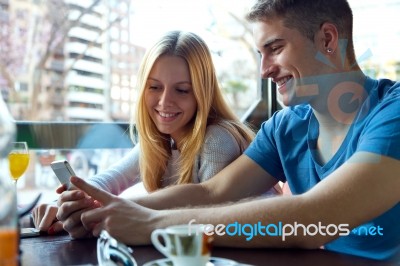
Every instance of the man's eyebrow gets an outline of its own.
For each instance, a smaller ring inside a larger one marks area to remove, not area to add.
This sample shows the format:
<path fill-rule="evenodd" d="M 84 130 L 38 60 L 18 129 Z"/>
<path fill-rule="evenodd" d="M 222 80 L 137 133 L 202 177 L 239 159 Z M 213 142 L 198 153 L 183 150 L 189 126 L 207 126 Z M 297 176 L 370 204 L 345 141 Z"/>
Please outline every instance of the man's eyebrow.
<path fill-rule="evenodd" d="M 268 41 L 262 46 L 264 50 L 269 48 L 269 47 L 275 43 L 282 41 L 284 40 L 280 38 L 276 38 Z M 259 50 L 257 50 L 257 53 L 261 54 L 261 51 Z"/>
<path fill-rule="evenodd" d="M 284 40 L 280 38 L 276 38 L 271 40 L 270 40 L 266 42 L 263 46 L 264 49 L 267 48 L 275 43 Z"/>
<path fill-rule="evenodd" d="M 276 38 L 271 40 L 270 40 L 265 43 L 262 47 L 263 49 L 267 49 L 272 45 L 277 42 L 283 41 L 284 40 L 280 38 Z M 260 54 L 261 53 L 258 49 L 257 52 L 258 53 Z"/>

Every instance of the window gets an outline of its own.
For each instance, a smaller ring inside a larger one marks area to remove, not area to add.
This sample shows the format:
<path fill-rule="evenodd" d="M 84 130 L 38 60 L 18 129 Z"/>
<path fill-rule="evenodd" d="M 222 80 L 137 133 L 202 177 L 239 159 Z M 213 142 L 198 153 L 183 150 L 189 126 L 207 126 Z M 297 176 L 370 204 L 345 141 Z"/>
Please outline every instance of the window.
<path fill-rule="evenodd" d="M 1 93 L 15 119 L 34 127 L 43 122 L 49 123 L 49 128 L 57 128 L 59 121 L 69 121 L 84 127 L 92 122 L 116 122 L 129 123 L 138 96 L 135 86 L 138 68 L 145 51 L 160 35 L 169 30 L 183 30 L 192 31 L 203 37 L 210 47 L 225 97 L 238 116 L 246 116 L 261 98 L 260 88 L 268 88 L 266 84 L 261 85 L 258 73 L 258 56 L 254 51 L 251 30 L 242 17 L 253 1 L 234 1 L 218 0 L 128 0 L 98 1 L 98 5 L 92 5 L 95 1 L 62 0 L 56 1 L 27 1 L 20 5 L 17 0 L 1 2 L 0 15 L 0 62 L 2 69 L 0 76 Z M 400 79 L 400 55 L 394 45 L 400 43 L 400 29 L 397 25 L 397 16 L 400 12 L 400 0 L 349 0 L 354 16 L 355 49 L 361 66 L 371 77 L 386 77 Z M 73 140 L 62 146 L 56 146 L 49 137 L 47 143 L 40 143 L 43 149 L 32 150 L 32 165 L 18 185 L 20 190 L 30 192 L 37 190 L 53 191 L 58 184 L 47 163 L 51 159 L 66 158 L 72 160 L 77 171 L 83 176 L 89 176 L 105 168 L 125 152 L 118 149 L 112 150 L 119 156 L 110 156 L 111 152 L 107 149 L 104 154 L 100 151 L 68 150 L 64 147 L 72 148 Z M 53 140 L 68 139 L 78 132 L 69 129 L 59 131 Z M 266 107 L 276 106 L 273 97 L 269 97 Z M 267 112 L 261 112 L 261 120 L 267 119 Z M 273 96 L 274 91 L 270 90 L 268 95 Z M 51 50 L 46 53 L 47 46 Z"/>
<path fill-rule="evenodd" d="M 84 2 L 67 0 L 48 5 L 43 0 L 41 9 L 37 9 L 36 5 L 26 3 L 20 8 L 15 0 L 8 2 L 16 8 L 4 8 L 9 15 L 6 22 L 10 27 L 25 25 L 25 29 L 19 32 L 19 36 L 9 36 L 13 47 L 21 49 L 20 58 L 13 59 L 16 66 L 5 70 L 15 74 L 15 67 L 18 66 L 18 74 L 7 80 L 7 88 L 11 98 L 18 98 L 19 91 L 13 89 L 26 80 L 35 81 L 27 85 L 28 93 L 44 99 L 49 97 L 43 87 L 52 87 L 47 84 L 48 77 L 65 88 L 65 92 L 60 97 L 69 98 L 68 89 L 69 81 L 78 77 L 71 75 L 73 70 L 79 71 L 81 85 L 94 82 L 98 84 L 103 81 L 105 89 L 112 87 L 112 74 L 116 68 L 136 75 L 142 57 L 147 47 L 164 32 L 177 29 L 192 31 L 203 37 L 211 48 L 220 81 L 227 99 L 238 115 L 242 115 L 257 96 L 257 63 L 251 45 L 251 34 L 245 26 L 242 17 L 247 7 L 245 1 L 232 5 L 225 1 L 170 1 L 150 0 L 130 1 L 126 0 L 109 2 L 109 5 L 102 1 L 93 6 L 91 1 Z M 55 105 L 51 102 L 45 103 L 27 98 L 28 103 L 24 108 L 30 108 L 21 113 L 29 113 L 29 117 L 18 117 L 22 120 L 39 121 L 52 117 L 43 114 L 51 113 L 57 106 L 58 112 L 64 112 L 64 119 L 69 120 L 68 105 L 60 109 L 59 104 Z M 13 114 L 20 113 L 21 106 L 16 108 L 17 103 L 7 102 Z M 112 117 L 112 109 L 105 106 L 103 118 Z M 122 84 L 128 87 L 131 93 L 135 93 L 135 84 Z M 104 89 L 104 99 L 111 98 L 110 90 Z M 36 18 L 36 23 L 28 23 L 32 17 Z M 123 119 L 129 122 L 129 113 Z M 56 37 L 49 33 L 56 30 Z M 87 117 L 82 113 L 83 121 Z M 50 52 L 45 52 L 48 45 Z M 73 120 L 78 119 L 75 113 Z"/>
<path fill-rule="evenodd" d="M 365 1 L 359 0 L 349 0 L 350 4 L 354 10 L 354 30 L 356 54 L 361 67 L 369 75 L 378 78 L 389 78 L 395 80 L 400 79 L 400 54 L 395 52 L 397 48 L 396 44 L 400 43 L 400 28 L 394 25 L 398 24 L 397 19 L 400 9 L 400 0 L 395 0 L 375 1 L 369 0 Z"/>

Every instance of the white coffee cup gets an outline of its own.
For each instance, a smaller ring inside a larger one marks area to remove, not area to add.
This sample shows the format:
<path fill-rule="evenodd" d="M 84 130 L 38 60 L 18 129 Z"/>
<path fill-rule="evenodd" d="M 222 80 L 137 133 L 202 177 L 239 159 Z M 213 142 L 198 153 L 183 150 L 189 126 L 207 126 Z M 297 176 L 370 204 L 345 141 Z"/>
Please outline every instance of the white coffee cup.
<path fill-rule="evenodd" d="M 185 266 L 189 265 L 194 266 L 205 266 L 210 259 L 211 253 L 211 247 L 212 237 L 205 235 L 203 229 L 203 225 L 189 224 L 184 224 L 182 225 L 177 225 L 168 227 L 164 229 L 157 229 L 152 232 L 151 239 L 154 246 L 162 253 L 171 260 L 174 266 Z M 163 241 L 163 245 L 160 241 L 160 237 Z"/>

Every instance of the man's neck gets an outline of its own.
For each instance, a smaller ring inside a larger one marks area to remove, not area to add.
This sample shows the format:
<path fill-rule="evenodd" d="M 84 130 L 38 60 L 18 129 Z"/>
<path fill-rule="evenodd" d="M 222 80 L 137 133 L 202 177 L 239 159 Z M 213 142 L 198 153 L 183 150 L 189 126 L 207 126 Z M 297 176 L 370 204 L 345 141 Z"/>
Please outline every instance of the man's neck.
<path fill-rule="evenodd" d="M 351 124 L 344 124 L 335 122 L 319 121 L 319 133 L 317 141 L 317 150 L 318 160 L 321 165 L 325 165 L 337 152 L 341 146 L 346 137 L 351 126 Z"/>
<path fill-rule="evenodd" d="M 331 87 L 322 88 L 320 92 L 320 96 L 312 100 L 310 104 L 320 125 L 330 128 L 339 130 L 342 128 L 347 128 L 347 125 L 352 124 L 354 119 L 367 97 L 366 91 L 364 89 L 366 77 L 361 71 L 348 71 L 341 73 L 332 73 L 332 76 L 338 79 L 337 82 L 328 81 Z"/>
<path fill-rule="evenodd" d="M 344 79 L 337 82 L 334 87 L 326 91 L 327 93 L 314 101 L 311 105 L 315 116 L 319 125 L 319 134 L 317 143 L 317 147 L 320 163 L 324 164 L 332 158 L 341 146 L 345 138 L 359 111 L 367 97 L 364 87 L 365 75 L 360 71 L 352 72 L 350 71 L 342 75 L 338 74 L 338 77 L 343 77 Z"/>

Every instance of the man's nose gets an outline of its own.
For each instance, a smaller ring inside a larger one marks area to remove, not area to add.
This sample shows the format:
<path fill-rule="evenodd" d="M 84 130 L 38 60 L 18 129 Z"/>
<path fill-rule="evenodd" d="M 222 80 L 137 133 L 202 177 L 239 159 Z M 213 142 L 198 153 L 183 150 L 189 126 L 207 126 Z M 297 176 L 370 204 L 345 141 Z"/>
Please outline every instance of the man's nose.
<path fill-rule="evenodd" d="M 272 77 L 273 75 L 276 71 L 276 66 L 270 61 L 272 60 L 262 59 L 261 62 L 260 69 L 261 77 L 264 79 Z"/>

